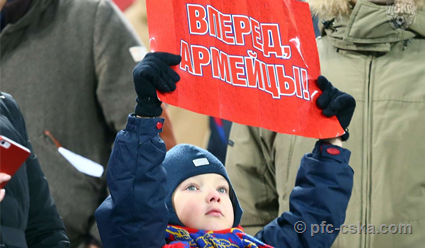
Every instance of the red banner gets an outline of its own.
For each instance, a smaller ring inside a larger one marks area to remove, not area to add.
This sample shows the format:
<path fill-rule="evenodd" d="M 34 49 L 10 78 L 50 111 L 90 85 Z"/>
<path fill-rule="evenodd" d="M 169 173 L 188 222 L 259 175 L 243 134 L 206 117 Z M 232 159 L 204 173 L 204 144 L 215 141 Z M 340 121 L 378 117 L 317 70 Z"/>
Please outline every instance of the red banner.
<path fill-rule="evenodd" d="M 215 0 L 147 0 L 148 21 L 150 34 L 150 46 L 152 51 L 162 51 L 182 55 L 182 63 L 174 68 L 181 77 L 176 91 L 170 94 L 159 94 L 160 99 L 167 103 L 196 112 L 225 119 L 242 124 L 261 127 L 282 133 L 318 138 L 338 137 L 344 133 L 336 118 L 325 118 L 314 102 L 321 93 L 316 84 L 316 80 L 320 73 L 320 68 L 312 21 L 308 5 L 294 0 L 235 0 L 231 1 Z"/>
<path fill-rule="evenodd" d="M 125 11 L 127 8 L 133 4 L 133 0 L 113 0 L 114 3 L 119 7 L 121 11 Z"/>

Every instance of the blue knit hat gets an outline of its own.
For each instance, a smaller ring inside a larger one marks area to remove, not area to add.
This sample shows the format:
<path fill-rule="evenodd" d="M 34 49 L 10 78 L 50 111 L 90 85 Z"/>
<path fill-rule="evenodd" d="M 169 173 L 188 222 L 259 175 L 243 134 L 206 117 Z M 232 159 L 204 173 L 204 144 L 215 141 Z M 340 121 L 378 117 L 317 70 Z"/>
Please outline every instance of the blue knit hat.
<path fill-rule="evenodd" d="M 239 203 L 231 183 L 224 166 L 217 158 L 208 151 L 195 146 L 186 144 L 181 144 L 174 147 L 168 151 L 162 164 L 167 172 L 167 184 L 166 188 L 168 191 L 165 201 L 169 211 L 169 219 L 168 224 L 184 226 L 177 216 L 172 201 L 172 196 L 176 188 L 185 180 L 191 177 L 203 174 L 212 173 L 218 174 L 224 177 L 229 182 L 229 195 L 233 206 L 234 214 L 233 228 L 239 225 L 243 211 Z"/>

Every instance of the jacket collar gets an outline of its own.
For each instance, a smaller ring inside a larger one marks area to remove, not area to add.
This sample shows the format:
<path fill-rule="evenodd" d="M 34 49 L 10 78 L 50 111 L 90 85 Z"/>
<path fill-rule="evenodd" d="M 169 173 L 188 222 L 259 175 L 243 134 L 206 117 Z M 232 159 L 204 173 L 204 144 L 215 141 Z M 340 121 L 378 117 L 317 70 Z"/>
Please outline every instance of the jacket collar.
<path fill-rule="evenodd" d="M 425 11 L 420 9 L 417 10 L 413 21 L 406 30 L 396 29 L 393 28 L 387 18 L 387 11 L 388 7 L 374 4 L 366 0 L 359 0 L 349 16 L 343 16 L 337 17 L 329 21 L 329 25 L 324 25 L 322 34 L 327 35 L 332 45 L 341 49 L 361 51 L 388 52 L 391 48 L 392 43 L 408 40 L 412 38 L 425 38 L 425 26 L 422 25 L 425 23 Z"/>

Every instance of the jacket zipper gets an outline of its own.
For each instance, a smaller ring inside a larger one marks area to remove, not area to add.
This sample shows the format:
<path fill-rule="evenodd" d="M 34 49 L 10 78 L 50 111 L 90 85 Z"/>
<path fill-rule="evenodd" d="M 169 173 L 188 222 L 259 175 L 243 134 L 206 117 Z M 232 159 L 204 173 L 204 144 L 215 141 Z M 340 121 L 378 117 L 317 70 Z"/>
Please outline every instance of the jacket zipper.
<path fill-rule="evenodd" d="M 373 86 L 371 82 L 372 80 L 372 67 L 375 56 L 370 56 L 369 65 L 367 76 L 367 81 L 366 108 L 366 129 L 363 137 L 364 137 L 365 148 L 364 152 L 365 156 L 365 166 L 366 164 L 365 172 L 366 170 L 365 177 L 366 184 L 365 187 L 365 206 L 363 218 L 363 224 L 367 225 L 369 223 L 371 207 L 371 195 L 372 173 L 371 163 L 372 161 L 372 133 L 373 117 L 372 119 L 373 111 Z M 371 236 L 366 233 L 364 235 L 364 243 L 362 247 L 369 248 Z"/>

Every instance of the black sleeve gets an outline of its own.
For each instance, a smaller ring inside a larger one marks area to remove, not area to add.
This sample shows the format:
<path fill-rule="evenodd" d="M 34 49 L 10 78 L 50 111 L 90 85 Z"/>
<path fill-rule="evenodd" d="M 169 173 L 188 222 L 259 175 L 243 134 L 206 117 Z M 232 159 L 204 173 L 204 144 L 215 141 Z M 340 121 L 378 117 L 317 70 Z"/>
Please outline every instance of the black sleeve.
<path fill-rule="evenodd" d="M 22 126 L 20 128 L 21 134 L 27 142 L 26 147 L 31 150 L 31 155 L 26 161 L 29 191 L 30 206 L 27 227 L 25 232 L 26 236 L 27 244 L 29 248 L 61 248 L 70 247 L 70 243 L 66 234 L 65 228 L 62 220 L 58 213 L 56 206 L 50 194 L 48 183 L 40 167 L 37 157 L 34 153 L 28 137 L 24 119 L 18 108 L 18 110 L 22 121 L 21 122 Z"/>
<path fill-rule="evenodd" d="M 27 163 L 27 168 L 30 198 L 30 204 L 29 217 L 26 232 L 27 243 L 29 248 L 43 248 L 48 247 L 55 248 L 70 247 L 70 243 L 66 234 L 65 228 L 62 220 L 58 213 L 56 206 L 50 194 L 48 183 L 41 169 L 36 156 L 33 153 Z"/>

